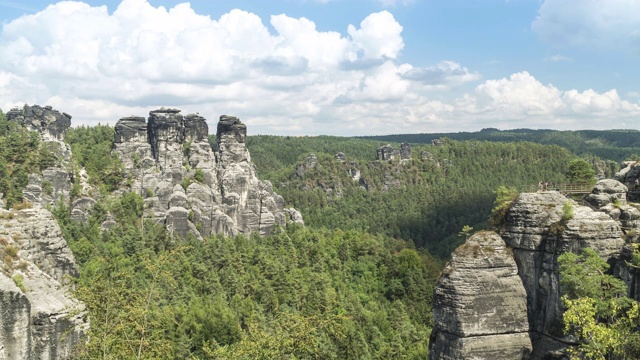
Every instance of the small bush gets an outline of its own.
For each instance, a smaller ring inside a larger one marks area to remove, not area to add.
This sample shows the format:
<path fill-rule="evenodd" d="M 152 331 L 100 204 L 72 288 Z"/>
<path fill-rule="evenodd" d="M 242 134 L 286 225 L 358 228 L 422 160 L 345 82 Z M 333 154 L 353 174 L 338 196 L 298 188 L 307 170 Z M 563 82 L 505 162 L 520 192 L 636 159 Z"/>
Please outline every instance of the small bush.
<path fill-rule="evenodd" d="M 572 219 L 574 219 L 573 218 L 575 214 L 573 205 L 570 200 L 563 203 L 562 212 L 562 218 L 561 218 L 563 222 L 566 222 Z"/>
<path fill-rule="evenodd" d="M 194 178 L 186 178 L 182 180 L 181 185 L 185 191 L 187 190 L 188 186 L 192 183 L 193 179 Z"/>
<path fill-rule="evenodd" d="M 16 268 L 23 271 L 27 270 L 29 263 L 25 261 L 21 261 Z"/>
<path fill-rule="evenodd" d="M 556 222 L 550 225 L 549 232 L 552 234 L 557 236 L 563 233 L 566 229 L 566 224 L 562 221 L 558 221 L 560 222 Z"/>
<path fill-rule="evenodd" d="M 146 195 L 146 197 L 154 197 L 155 195 L 153 190 L 149 188 L 148 187 L 145 191 Z"/>
<path fill-rule="evenodd" d="M 189 141 L 187 141 L 183 143 L 183 155 L 188 158 L 190 156 L 191 150 L 191 142 Z"/>
<path fill-rule="evenodd" d="M 496 191 L 496 198 L 494 202 L 494 206 L 491 212 L 490 217 L 490 222 L 494 228 L 498 228 L 504 225 L 505 218 L 511 207 L 518 196 L 518 192 L 512 188 L 508 188 L 504 186 L 500 186 Z"/>
<path fill-rule="evenodd" d="M 612 205 L 617 208 L 620 208 L 622 205 L 622 201 L 621 203 L 620 199 L 616 198 L 612 201 Z"/>
<path fill-rule="evenodd" d="M 51 182 L 49 181 L 43 181 L 42 186 L 42 190 L 44 194 L 51 196 L 53 193 L 53 186 Z"/>
<path fill-rule="evenodd" d="M 22 275 L 20 274 L 14 274 L 12 277 L 13 280 L 15 284 L 23 293 L 26 292 L 26 289 L 24 285 L 24 280 Z"/>
<path fill-rule="evenodd" d="M 6 269 L 12 269 L 13 259 L 11 256 L 5 254 L 3 260 Z"/>
<path fill-rule="evenodd" d="M 0 219 L 5 219 L 10 220 L 14 218 L 14 213 L 9 211 L 10 212 L 8 212 L 1 214 L 0 215 Z"/>
<path fill-rule="evenodd" d="M 16 246 L 12 245 L 8 245 L 4 247 L 4 251 L 5 255 L 9 256 L 12 258 L 16 258 L 18 253 L 18 249 Z"/>
<path fill-rule="evenodd" d="M 196 167 L 195 172 L 194 178 L 197 182 L 202 183 L 203 183 L 205 178 L 204 175 L 204 171 L 201 169 Z"/>

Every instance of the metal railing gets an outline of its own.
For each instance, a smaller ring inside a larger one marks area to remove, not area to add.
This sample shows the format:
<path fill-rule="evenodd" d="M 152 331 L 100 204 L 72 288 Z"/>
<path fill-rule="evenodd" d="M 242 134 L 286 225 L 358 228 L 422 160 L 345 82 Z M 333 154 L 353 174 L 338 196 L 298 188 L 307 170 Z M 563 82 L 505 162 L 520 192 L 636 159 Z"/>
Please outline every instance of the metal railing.
<path fill-rule="evenodd" d="M 594 186 L 595 185 L 583 183 L 568 183 L 566 184 L 552 184 L 548 186 L 544 184 L 540 187 L 539 185 L 529 185 L 523 190 L 527 192 L 550 191 L 556 191 L 560 192 L 564 194 L 590 194 Z"/>

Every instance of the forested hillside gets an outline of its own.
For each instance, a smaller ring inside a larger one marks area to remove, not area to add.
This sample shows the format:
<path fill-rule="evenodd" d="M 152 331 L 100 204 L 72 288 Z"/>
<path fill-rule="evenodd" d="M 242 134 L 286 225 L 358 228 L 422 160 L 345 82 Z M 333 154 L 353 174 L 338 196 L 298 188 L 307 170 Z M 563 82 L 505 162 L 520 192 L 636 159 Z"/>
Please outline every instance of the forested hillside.
<path fill-rule="evenodd" d="M 530 191 L 540 182 L 565 183 L 569 163 L 578 157 L 561 146 L 522 142 L 461 141 L 446 139 L 439 145 L 413 145 L 411 159 L 376 160 L 376 149 L 387 142 L 352 138 L 255 136 L 247 138 L 247 145 L 260 178 L 269 180 L 288 205 L 301 210 L 306 226 L 292 225 L 269 236 L 250 235 L 179 238 L 173 231 L 142 217 L 146 202 L 138 193 L 130 191 L 130 181 L 120 159 L 110 156 L 115 132 L 111 126 L 69 128 L 65 138 L 74 153 L 69 165 L 74 176 L 69 200 L 51 206 L 81 270 L 75 295 L 86 304 L 92 324 L 87 345 L 77 349 L 76 358 L 274 359 L 279 358 L 352 359 L 426 359 L 431 327 L 433 288 L 444 261 L 470 231 L 489 227 L 487 222 L 499 185 Z M 58 160 L 35 134 L 7 122 L 0 112 L 0 141 L 4 141 L 0 182 L 9 205 L 22 201 L 21 194 L 30 173 L 36 173 Z M 91 196 L 96 201 L 86 222 L 71 220 L 70 205 L 84 196 Z"/>
<path fill-rule="evenodd" d="M 142 354 L 141 358 L 247 359 L 302 358 L 331 359 L 382 359 L 397 358 L 422 359 L 426 357 L 428 337 L 431 326 L 431 302 L 433 285 L 440 269 L 440 263 L 423 251 L 415 250 L 411 243 L 353 230 L 315 230 L 311 228 L 293 227 L 271 236 L 210 237 L 202 241 L 176 238 L 162 226 L 142 221 L 143 200 L 138 194 L 128 193 L 119 198 L 99 203 L 88 223 L 82 224 L 70 220 L 67 207 L 60 203 L 54 211 L 82 270 L 76 294 L 87 304 L 91 318 L 90 342 L 77 354 L 80 359 L 130 358 L 134 354 Z M 108 231 L 99 230 L 107 212 L 115 217 L 116 225 Z"/>
<path fill-rule="evenodd" d="M 382 143 L 348 138 L 327 137 L 309 138 L 259 136 L 250 138 L 248 145 L 259 174 L 270 180 L 287 202 L 301 211 L 308 226 L 360 230 L 413 241 L 418 247 L 423 247 L 442 258 L 446 258 L 462 239 L 457 235 L 466 224 L 477 230 L 485 228 L 495 195 L 494 191 L 501 185 L 529 191 L 536 188 L 539 181 L 558 183 L 566 182 L 565 174 L 569 162 L 576 157 L 569 150 L 553 145 L 544 145 L 528 142 L 503 143 L 499 142 L 446 140 L 442 146 L 425 145 L 412 147 L 412 160 L 375 161 L 375 150 Z M 318 164 L 307 169 L 306 158 L 310 153 L 315 153 Z M 346 154 L 346 161 L 337 161 L 334 156 L 338 151 Z M 295 151 L 302 151 L 296 159 Z M 357 171 L 360 178 L 354 180 Z"/>
<path fill-rule="evenodd" d="M 586 130 L 568 131 L 524 129 L 506 130 L 501 130 L 493 128 L 487 128 L 477 132 L 404 134 L 377 136 L 367 136 L 361 138 L 386 142 L 406 142 L 418 144 L 430 144 L 434 139 L 446 138 L 463 141 L 470 140 L 501 142 L 508 142 L 527 141 L 541 144 L 558 145 L 567 149 L 577 155 L 585 157 L 592 156 L 617 161 L 622 161 L 634 155 L 640 155 L 640 130 Z"/>

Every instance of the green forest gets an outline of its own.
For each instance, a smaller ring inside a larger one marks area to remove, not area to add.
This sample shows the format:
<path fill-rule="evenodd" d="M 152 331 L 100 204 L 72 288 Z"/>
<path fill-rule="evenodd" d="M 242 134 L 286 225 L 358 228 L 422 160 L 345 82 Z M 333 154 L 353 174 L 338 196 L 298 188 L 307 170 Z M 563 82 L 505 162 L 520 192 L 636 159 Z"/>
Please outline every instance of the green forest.
<path fill-rule="evenodd" d="M 68 202 L 51 207 L 81 270 L 74 294 L 86 304 L 91 321 L 88 344 L 76 350 L 78 359 L 426 359 L 431 328 L 433 288 L 445 261 L 470 232 L 489 228 L 498 189 L 512 188 L 522 191 L 536 191 L 538 182 L 564 183 L 571 180 L 570 164 L 580 158 L 602 175 L 611 176 L 617 169 L 618 155 L 628 159 L 639 152 L 632 143 L 620 144 L 623 152 L 596 153 L 529 138 L 510 141 L 478 138 L 456 139 L 449 135 L 437 146 L 408 137 L 396 138 L 391 145 L 398 149 L 400 140 L 412 143 L 412 158 L 405 160 L 376 161 L 376 149 L 392 138 L 370 138 L 249 136 L 246 142 L 260 179 L 269 180 L 288 205 L 302 212 L 305 224 L 278 229 L 272 236 L 244 235 L 233 237 L 212 236 L 201 241 L 191 238 L 182 239 L 142 218 L 145 202 L 136 192 L 111 192 L 128 187 L 120 160 L 110 156 L 114 131 L 110 125 L 70 128 L 65 138 L 73 152 L 71 167 L 75 175 L 71 202 L 80 195 L 79 170 L 85 168 L 98 201 L 87 223 L 71 221 Z M 40 141 L 38 135 L 7 122 L 0 110 L 0 189 L 8 206 L 24 204 L 21 193 L 30 175 L 60 161 Z M 117 224 L 106 232 L 99 227 L 110 213 Z M 556 132 L 568 144 L 583 133 Z M 340 151 L 346 155 L 344 161 L 335 158 Z"/>
<path fill-rule="evenodd" d="M 578 157 L 560 146 L 523 142 L 508 143 L 470 140 L 464 141 L 446 140 L 442 146 L 420 145 L 412 146 L 412 158 L 408 160 L 375 161 L 376 148 L 385 143 L 350 138 L 328 137 L 296 137 L 255 136 L 249 138 L 247 144 L 260 176 L 271 181 L 277 191 L 288 203 L 301 211 L 307 225 L 322 228 L 354 229 L 411 241 L 419 248 L 424 248 L 443 260 L 462 242 L 458 234 L 465 224 L 479 230 L 488 228 L 487 222 L 495 197 L 494 191 L 501 185 L 524 191 L 536 191 L 538 182 L 565 183 L 569 163 Z M 296 175 L 296 168 L 304 166 L 306 157 L 313 152 L 317 159 L 317 166 Z M 337 161 L 333 156 L 340 151 L 346 155 L 346 162 Z M 353 180 L 351 169 L 360 171 L 360 180 Z M 606 169 L 609 176 L 617 169 Z"/>
<path fill-rule="evenodd" d="M 389 142 L 406 142 L 418 144 L 430 144 L 434 140 L 442 138 L 448 138 L 461 141 L 470 140 L 501 142 L 512 142 L 527 141 L 541 144 L 562 146 L 578 156 L 587 157 L 597 157 L 617 161 L 622 161 L 640 153 L 640 131 L 636 130 L 580 130 L 570 131 L 522 129 L 506 130 L 501 130 L 494 128 L 486 128 L 478 132 L 437 133 L 421 134 L 409 134 L 361 137 L 366 139 Z"/>

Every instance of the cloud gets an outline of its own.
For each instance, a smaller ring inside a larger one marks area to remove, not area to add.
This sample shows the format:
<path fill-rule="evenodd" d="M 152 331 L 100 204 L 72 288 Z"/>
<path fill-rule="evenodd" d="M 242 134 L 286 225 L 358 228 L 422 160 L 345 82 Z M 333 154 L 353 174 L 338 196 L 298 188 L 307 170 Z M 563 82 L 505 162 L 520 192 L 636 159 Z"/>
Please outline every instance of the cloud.
<path fill-rule="evenodd" d="M 312 20 L 280 14 L 263 19 L 253 13 L 235 9 L 215 19 L 195 12 L 187 2 L 169 8 L 152 6 L 146 0 L 123 0 L 111 14 L 105 6 L 93 7 L 81 2 L 66 1 L 51 5 L 38 13 L 20 17 L 4 25 L 0 34 L 0 106 L 5 112 L 14 105 L 31 104 L 51 105 L 73 115 L 73 124 L 114 123 L 118 118 L 131 115 L 142 115 L 159 106 L 181 108 L 183 113 L 198 112 L 209 119 L 212 129 L 219 114 L 236 115 L 248 124 L 251 133 L 292 134 L 332 134 L 347 135 L 470 130 L 485 127 L 625 127 L 622 123 L 612 124 L 612 118 L 622 122 L 639 116 L 638 104 L 622 99 L 615 90 L 599 93 L 592 90 L 561 90 L 549 84 L 542 84 L 526 71 L 500 79 L 489 79 L 478 85 L 482 75 L 453 60 L 427 66 L 400 62 L 404 45 L 402 27 L 389 11 L 368 14 L 359 24 L 346 26 L 346 31 L 320 31 Z"/>
<path fill-rule="evenodd" d="M 386 58 L 393 59 L 397 58 L 404 45 L 401 35 L 403 28 L 394 18 L 392 14 L 387 11 L 371 14 L 361 22 L 361 28 L 357 29 L 352 25 L 348 25 L 348 33 L 351 37 L 356 48 L 363 53 L 365 59 L 369 59 Z"/>
<path fill-rule="evenodd" d="M 2 108 L 25 103 L 60 103 L 61 109 L 74 115 L 74 121 L 116 122 L 116 111 L 91 110 L 91 105 L 116 109 L 153 107 L 161 105 L 182 107 L 203 113 L 200 107 L 209 108 L 214 115 L 222 112 L 261 118 L 273 116 L 309 119 L 341 96 L 364 101 L 388 101 L 399 98 L 407 88 L 388 59 L 396 59 L 404 46 L 401 26 L 388 11 L 371 14 L 363 19 L 359 26 L 349 25 L 346 37 L 335 31 L 319 31 L 313 21 L 306 18 L 293 18 L 284 14 L 271 16 L 272 34 L 258 15 L 237 9 L 223 15 L 218 20 L 196 13 L 187 2 L 170 8 L 154 7 L 144 0 L 123 0 L 111 15 L 105 6 L 93 7 L 82 2 L 66 1 L 51 5 L 36 14 L 23 16 L 5 24 L 0 35 L 0 52 L 7 55 L 0 57 L 0 92 L 3 96 Z M 106 114 L 114 114 L 113 118 L 102 118 Z"/>
<path fill-rule="evenodd" d="M 480 122 L 493 122 L 494 126 L 501 124 L 508 128 L 525 126 L 524 120 L 530 124 L 526 127 L 568 129 L 625 127 L 616 125 L 613 121 L 631 126 L 631 119 L 640 115 L 640 104 L 621 99 L 615 89 L 602 93 L 589 89 L 580 92 L 574 89 L 563 91 L 550 84 L 544 85 L 527 72 L 514 73 L 508 78 L 487 81 L 476 87 L 474 96 L 469 96 L 459 100 L 458 108 L 463 108 L 462 103 L 466 105 L 466 113 Z"/>
<path fill-rule="evenodd" d="M 455 62 L 451 61 L 442 61 L 437 65 L 428 67 L 416 68 L 412 67 L 401 75 L 404 79 L 416 81 L 420 82 L 426 85 L 441 87 L 458 86 L 468 82 L 479 80 L 481 77 L 479 73 L 470 71 L 466 68 Z"/>
<path fill-rule="evenodd" d="M 556 46 L 581 47 L 602 50 L 626 50 L 630 48 L 640 49 L 640 1 L 634 0 L 582 0 L 578 2 L 574 0 L 544 0 L 539 8 L 537 17 L 532 24 L 532 30 L 540 35 L 543 40 Z"/>

